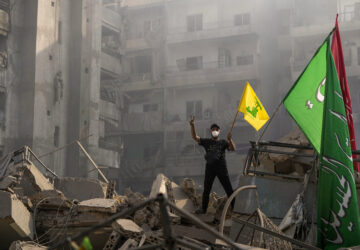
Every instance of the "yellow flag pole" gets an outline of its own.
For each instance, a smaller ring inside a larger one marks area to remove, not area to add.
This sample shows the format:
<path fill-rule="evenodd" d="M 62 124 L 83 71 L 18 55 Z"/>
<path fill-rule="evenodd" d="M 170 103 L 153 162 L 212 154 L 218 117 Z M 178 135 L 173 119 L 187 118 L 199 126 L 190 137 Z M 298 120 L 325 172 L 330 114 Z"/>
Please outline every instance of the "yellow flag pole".
<path fill-rule="evenodd" d="M 232 133 L 232 130 L 236 121 L 237 116 L 238 116 L 239 111 L 238 109 L 236 113 L 231 127 L 229 133 Z"/>

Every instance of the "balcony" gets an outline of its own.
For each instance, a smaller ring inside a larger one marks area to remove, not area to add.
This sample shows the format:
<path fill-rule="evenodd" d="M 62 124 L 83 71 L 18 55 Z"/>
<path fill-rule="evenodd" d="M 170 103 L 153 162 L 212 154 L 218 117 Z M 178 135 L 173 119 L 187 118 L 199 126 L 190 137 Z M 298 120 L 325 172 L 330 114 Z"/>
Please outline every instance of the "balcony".
<path fill-rule="evenodd" d="M 157 81 L 152 78 L 152 73 L 143 73 L 145 74 L 136 75 L 132 74 L 128 76 L 128 78 L 125 82 L 121 87 L 122 92 L 123 91 L 130 91 L 147 90 L 151 89 L 160 88 L 163 86 Z"/>
<path fill-rule="evenodd" d="M 251 24 L 247 25 L 235 26 L 232 21 L 225 21 L 227 22 L 205 23 L 203 25 L 203 29 L 198 31 L 188 32 L 186 26 L 182 27 L 169 27 L 167 38 L 167 43 L 170 44 L 180 43 L 192 41 L 199 41 L 203 40 L 224 38 L 228 37 L 241 36 L 248 36 L 256 38 L 257 36 L 255 30 L 254 25 Z"/>
<path fill-rule="evenodd" d="M 95 156 L 95 160 L 99 166 L 106 166 L 115 168 L 119 168 L 120 166 L 120 158 L 119 153 L 111 150 L 105 149 L 99 147 L 99 148 L 96 149 L 97 153 Z"/>
<path fill-rule="evenodd" d="M 128 7 L 130 8 L 139 7 L 152 5 L 156 5 L 165 3 L 165 0 L 123 0 L 122 3 L 122 7 Z"/>
<path fill-rule="evenodd" d="M 113 73 L 117 75 L 121 75 L 122 70 L 120 60 L 117 58 L 110 55 L 106 53 L 102 52 L 101 55 L 101 68 L 106 71 L 109 72 Z"/>
<path fill-rule="evenodd" d="M 149 43 L 143 38 L 139 38 L 135 39 L 135 38 L 126 41 L 126 51 L 129 52 L 140 50 L 142 50 L 149 49 L 150 47 Z"/>
<path fill-rule="evenodd" d="M 100 115 L 104 117 L 109 118 L 116 121 L 119 121 L 120 111 L 116 106 L 114 103 L 109 102 L 102 100 L 100 100 Z"/>
<path fill-rule="evenodd" d="M 141 133 L 152 132 L 161 131 L 163 127 L 163 116 L 161 112 L 157 111 L 155 112 L 133 113 L 128 113 L 123 115 L 122 124 L 122 128 L 123 132 L 128 133 L 136 133 L 143 132 Z"/>
<path fill-rule="evenodd" d="M 119 32 L 120 32 L 121 19 L 119 14 L 116 12 L 108 8 L 104 7 L 102 7 L 102 25 L 114 31 Z"/>
<path fill-rule="evenodd" d="M 168 87 L 200 85 L 223 82 L 258 79 L 259 77 L 258 69 L 256 64 L 257 62 L 255 58 L 254 64 L 237 66 L 232 66 L 220 68 L 219 66 L 219 62 L 211 62 L 203 63 L 203 69 L 195 70 L 180 71 L 177 66 L 171 66 L 167 68 L 166 83 Z"/>

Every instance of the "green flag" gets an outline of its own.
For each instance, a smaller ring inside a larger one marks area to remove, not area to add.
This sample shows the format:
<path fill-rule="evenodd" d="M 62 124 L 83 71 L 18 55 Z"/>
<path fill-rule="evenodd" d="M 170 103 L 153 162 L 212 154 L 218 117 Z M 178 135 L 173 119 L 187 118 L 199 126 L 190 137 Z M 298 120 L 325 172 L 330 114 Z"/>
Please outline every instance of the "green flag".
<path fill-rule="evenodd" d="M 326 50 L 327 66 L 323 120 L 318 186 L 318 211 L 317 215 L 318 223 L 318 231 L 317 238 L 319 247 L 327 249 L 336 249 L 340 247 L 348 247 L 360 244 L 360 232 L 359 213 L 353 167 L 350 140 L 344 103 L 340 86 L 332 54 L 328 45 Z M 329 36 L 325 44 L 330 44 Z"/>
<path fill-rule="evenodd" d="M 322 126 L 322 118 L 324 103 L 324 90 L 326 71 L 326 56 L 327 44 L 325 41 L 315 54 L 303 72 L 299 77 L 283 101 L 284 105 L 289 113 L 307 137 L 317 152 L 320 153 L 320 149 Z"/>

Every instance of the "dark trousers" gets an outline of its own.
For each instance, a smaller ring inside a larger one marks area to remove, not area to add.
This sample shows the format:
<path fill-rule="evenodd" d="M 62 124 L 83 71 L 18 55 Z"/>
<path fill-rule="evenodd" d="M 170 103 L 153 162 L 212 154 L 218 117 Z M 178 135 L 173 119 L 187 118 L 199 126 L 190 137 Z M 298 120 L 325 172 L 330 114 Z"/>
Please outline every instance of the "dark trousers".
<path fill-rule="evenodd" d="M 204 212 L 206 212 L 208 205 L 209 200 L 209 196 L 215 177 L 219 177 L 218 178 L 228 197 L 233 193 L 233 189 L 229 178 L 227 167 L 223 165 L 208 165 L 207 163 L 205 173 L 204 188 L 202 200 L 202 208 Z M 234 204 L 234 202 L 233 201 L 232 204 L 232 208 Z"/>

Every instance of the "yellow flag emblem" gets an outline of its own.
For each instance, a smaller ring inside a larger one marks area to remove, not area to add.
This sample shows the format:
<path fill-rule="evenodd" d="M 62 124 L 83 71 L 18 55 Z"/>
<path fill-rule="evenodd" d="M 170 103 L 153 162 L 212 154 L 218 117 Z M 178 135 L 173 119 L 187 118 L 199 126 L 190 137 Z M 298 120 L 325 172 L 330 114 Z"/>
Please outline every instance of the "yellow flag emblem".
<path fill-rule="evenodd" d="M 238 107 L 238 111 L 244 113 L 244 119 L 257 130 L 259 130 L 269 119 L 269 117 L 265 109 L 257 97 L 254 91 L 248 82 L 247 82 L 244 90 L 242 96 L 241 100 Z"/>

